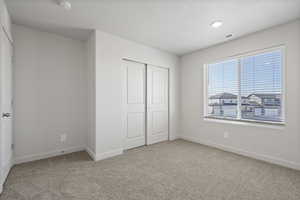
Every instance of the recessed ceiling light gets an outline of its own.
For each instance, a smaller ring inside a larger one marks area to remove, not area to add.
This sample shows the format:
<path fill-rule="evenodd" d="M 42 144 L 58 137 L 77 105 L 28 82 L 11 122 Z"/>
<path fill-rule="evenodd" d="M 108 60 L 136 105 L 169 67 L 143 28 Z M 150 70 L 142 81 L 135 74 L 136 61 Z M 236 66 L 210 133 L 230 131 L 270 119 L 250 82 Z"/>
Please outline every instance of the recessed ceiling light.
<path fill-rule="evenodd" d="M 69 10 L 73 7 L 72 6 L 70 2 L 66 0 L 59 0 L 59 5 L 64 8 L 64 9 Z"/>
<path fill-rule="evenodd" d="M 221 21 L 215 21 L 211 23 L 211 27 L 216 28 L 220 28 L 218 27 L 222 26 L 223 22 Z"/>

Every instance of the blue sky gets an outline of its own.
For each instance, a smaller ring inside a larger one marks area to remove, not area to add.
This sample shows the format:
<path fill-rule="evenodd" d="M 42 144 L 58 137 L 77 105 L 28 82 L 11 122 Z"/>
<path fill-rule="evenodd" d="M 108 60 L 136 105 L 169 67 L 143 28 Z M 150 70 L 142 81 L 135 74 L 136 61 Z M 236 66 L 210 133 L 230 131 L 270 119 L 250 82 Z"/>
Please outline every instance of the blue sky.
<path fill-rule="evenodd" d="M 274 51 L 272 52 L 264 53 L 259 55 L 246 57 L 241 59 L 241 91 L 243 96 L 247 96 L 253 93 L 281 93 L 282 82 L 281 55 L 281 51 Z M 229 60 L 223 62 L 209 65 L 208 72 L 209 83 L 208 94 L 212 95 L 224 92 L 238 94 L 238 60 Z"/>

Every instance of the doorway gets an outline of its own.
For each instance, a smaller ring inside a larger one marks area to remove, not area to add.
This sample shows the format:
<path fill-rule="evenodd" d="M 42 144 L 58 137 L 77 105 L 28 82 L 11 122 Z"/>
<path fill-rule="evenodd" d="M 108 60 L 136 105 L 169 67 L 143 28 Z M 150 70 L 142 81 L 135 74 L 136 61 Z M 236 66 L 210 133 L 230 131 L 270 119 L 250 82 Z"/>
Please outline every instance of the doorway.
<path fill-rule="evenodd" d="M 125 140 L 124 149 L 129 149 L 145 145 L 148 145 L 168 140 L 169 136 L 169 70 L 166 68 L 159 67 L 152 65 L 137 62 L 128 60 L 124 60 L 124 87 L 124 120 Z"/>
<path fill-rule="evenodd" d="M 1 25 L 0 36 L 0 95 L 1 93 L 0 100 L 0 194 L 2 191 L 3 184 L 6 179 L 12 165 L 13 145 L 12 147 L 13 142 L 12 129 L 12 44 L 6 32 Z"/>

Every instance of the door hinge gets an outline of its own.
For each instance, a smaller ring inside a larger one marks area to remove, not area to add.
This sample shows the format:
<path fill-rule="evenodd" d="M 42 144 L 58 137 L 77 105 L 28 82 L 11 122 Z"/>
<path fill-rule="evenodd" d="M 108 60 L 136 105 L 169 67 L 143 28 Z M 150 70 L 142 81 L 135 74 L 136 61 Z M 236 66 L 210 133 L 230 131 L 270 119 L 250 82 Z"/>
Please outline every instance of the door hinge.
<path fill-rule="evenodd" d="M 14 150 L 14 144 L 11 144 L 11 149 Z"/>

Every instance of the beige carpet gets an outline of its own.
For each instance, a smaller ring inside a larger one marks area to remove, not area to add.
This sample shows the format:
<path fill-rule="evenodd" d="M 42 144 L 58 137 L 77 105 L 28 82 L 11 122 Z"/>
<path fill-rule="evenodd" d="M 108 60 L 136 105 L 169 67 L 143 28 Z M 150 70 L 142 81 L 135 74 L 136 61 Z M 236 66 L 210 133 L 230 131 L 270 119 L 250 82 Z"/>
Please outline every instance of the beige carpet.
<path fill-rule="evenodd" d="M 300 172 L 269 164 L 252 159 L 182 140 L 173 141 L 135 149 L 126 152 L 120 156 L 98 162 L 92 162 L 85 152 L 80 152 L 58 157 L 33 162 L 16 166 L 12 170 L 5 185 L 4 191 L 0 198 L 2 200 L 104 200 L 186 200 L 268 200 L 300 200 Z"/>

